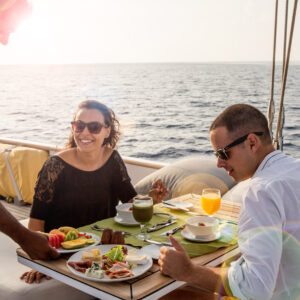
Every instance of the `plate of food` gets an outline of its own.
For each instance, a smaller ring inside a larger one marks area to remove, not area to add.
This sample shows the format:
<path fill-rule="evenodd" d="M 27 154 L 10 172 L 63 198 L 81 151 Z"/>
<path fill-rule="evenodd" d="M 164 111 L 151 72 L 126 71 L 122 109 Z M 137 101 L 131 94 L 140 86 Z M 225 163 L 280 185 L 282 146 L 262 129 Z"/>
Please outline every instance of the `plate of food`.
<path fill-rule="evenodd" d="M 99 236 L 95 234 L 86 232 L 79 232 L 74 227 L 65 226 L 58 229 L 54 229 L 47 233 L 43 233 L 48 236 L 49 242 L 52 247 L 55 247 L 58 252 L 62 254 L 67 253 L 73 253 L 78 251 L 82 249 L 86 250 L 91 248 L 98 244 L 99 244 L 100 240 Z"/>
<path fill-rule="evenodd" d="M 88 253 L 86 250 L 82 250 L 73 254 L 67 262 L 68 269 L 74 274 L 82 278 L 99 282 L 115 282 L 129 280 L 137 277 L 143 274 L 149 270 L 153 264 L 152 259 L 149 255 L 143 253 L 143 251 L 130 246 L 110 244 L 111 245 L 100 245 L 93 247 Z"/>

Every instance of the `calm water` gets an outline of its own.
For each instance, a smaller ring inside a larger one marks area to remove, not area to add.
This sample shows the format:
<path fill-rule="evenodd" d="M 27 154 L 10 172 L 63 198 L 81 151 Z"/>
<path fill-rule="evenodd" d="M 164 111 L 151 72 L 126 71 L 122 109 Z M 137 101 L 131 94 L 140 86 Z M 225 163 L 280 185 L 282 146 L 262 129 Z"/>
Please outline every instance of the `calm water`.
<path fill-rule="evenodd" d="M 0 66 L 0 137 L 15 138 L 58 145 L 62 145 L 67 139 L 73 114 L 79 102 L 88 99 L 98 99 L 113 109 L 123 126 L 123 135 L 119 143 L 119 150 L 122 155 L 168 162 L 184 157 L 194 155 L 210 156 L 212 151 L 210 146 L 208 128 L 213 120 L 226 106 L 236 103 L 250 103 L 266 113 L 270 91 L 271 63 L 261 64 L 106 64 L 82 65 L 4 66 Z M 291 65 L 289 70 L 285 100 L 284 152 L 300 159 L 300 100 L 300 65 Z M 274 99 L 277 112 L 279 104 L 281 68 L 277 68 Z M 277 116 L 275 116 L 274 131 L 276 126 Z"/>

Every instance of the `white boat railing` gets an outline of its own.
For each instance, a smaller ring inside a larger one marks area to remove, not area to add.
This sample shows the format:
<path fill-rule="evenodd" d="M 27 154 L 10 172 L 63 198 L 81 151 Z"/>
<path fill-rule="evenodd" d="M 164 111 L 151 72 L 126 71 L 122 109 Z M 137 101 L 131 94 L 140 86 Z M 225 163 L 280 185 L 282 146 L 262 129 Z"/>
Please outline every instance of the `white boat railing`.
<path fill-rule="evenodd" d="M 137 183 L 141 179 L 155 171 L 163 167 L 168 165 L 168 163 L 158 162 L 124 156 L 122 156 L 127 168 L 128 172 L 133 184 Z M 50 144 L 35 142 L 18 139 L 4 138 L 0 138 L 0 144 L 3 144 L 26 147 L 47 151 L 51 154 L 62 150 L 64 147 Z"/>

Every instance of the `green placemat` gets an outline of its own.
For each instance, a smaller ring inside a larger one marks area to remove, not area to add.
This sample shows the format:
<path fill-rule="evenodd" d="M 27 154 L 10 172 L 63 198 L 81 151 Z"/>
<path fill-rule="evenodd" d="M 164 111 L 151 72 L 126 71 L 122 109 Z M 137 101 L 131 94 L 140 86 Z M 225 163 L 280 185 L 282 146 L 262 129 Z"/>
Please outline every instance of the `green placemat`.
<path fill-rule="evenodd" d="M 174 234 L 174 236 L 186 250 L 190 257 L 194 257 L 213 252 L 219 248 L 233 245 L 237 243 L 237 225 L 226 223 L 220 225 L 221 236 L 218 240 L 210 242 L 192 242 L 183 238 L 180 231 Z M 91 226 L 95 224 L 101 227 L 108 228 L 115 230 L 126 231 L 132 233 L 134 235 L 140 232 L 139 226 L 134 227 L 121 225 L 115 222 L 113 217 L 108 219 L 102 220 L 89 225 L 78 228 L 79 231 L 86 232 L 91 232 L 102 237 L 102 232 L 93 230 Z M 172 211 L 172 215 L 175 217 L 177 222 L 171 225 L 151 233 L 151 240 L 163 242 L 169 241 L 168 237 L 164 236 L 160 236 L 160 233 L 164 232 L 181 225 L 185 224 L 185 220 L 191 216 L 183 212 L 177 211 L 176 212 Z M 125 243 L 132 246 L 141 247 L 148 245 L 148 243 L 138 240 L 133 236 L 125 236 Z M 167 220 L 168 216 L 154 215 L 150 222 L 153 225 Z M 156 206 L 154 212 L 165 212 L 170 213 L 169 209 Z"/>

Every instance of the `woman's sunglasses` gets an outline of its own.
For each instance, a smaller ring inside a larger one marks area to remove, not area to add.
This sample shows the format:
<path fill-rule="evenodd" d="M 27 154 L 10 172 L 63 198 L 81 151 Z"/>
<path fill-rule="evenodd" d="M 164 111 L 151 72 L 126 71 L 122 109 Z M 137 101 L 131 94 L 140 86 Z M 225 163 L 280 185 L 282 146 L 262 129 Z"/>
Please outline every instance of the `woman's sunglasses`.
<path fill-rule="evenodd" d="M 96 121 L 87 123 L 86 123 L 82 121 L 79 120 L 71 122 L 72 128 L 74 132 L 79 133 L 83 132 L 86 126 L 91 134 L 98 134 L 100 133 L 102 128 L 107 128 L 108 126 L 99 122 Z"/>
<path fill-rule="evenodd" d="M 229 158 L 227 152 L 225 151 L 227 151 L 231 148 L 235 146 L 244 142 L 247 138 L 250 133 L 247 134 L 237 139 L 230 144 L 225 147 L 221 149 L 219 149 L 215 152 L 214 153 L 216 157 L 221 159 L 223 160 L 227 160 Z M 263 134 L 263 132 L 251 132 L 254 134 L 258 136 L 264 135 Z"/>

